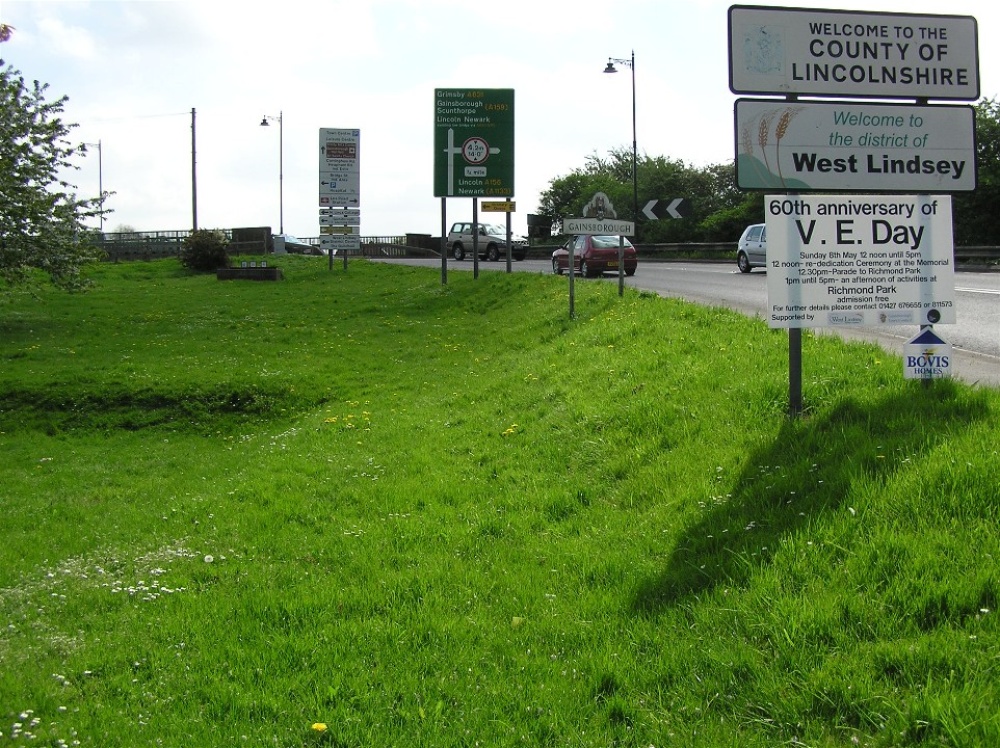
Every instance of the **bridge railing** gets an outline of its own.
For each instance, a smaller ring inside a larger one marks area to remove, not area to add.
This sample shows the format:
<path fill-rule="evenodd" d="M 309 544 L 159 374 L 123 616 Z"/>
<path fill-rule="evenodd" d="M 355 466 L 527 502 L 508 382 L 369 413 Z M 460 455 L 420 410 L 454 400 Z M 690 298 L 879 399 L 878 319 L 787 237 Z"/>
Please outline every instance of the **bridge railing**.
<path fill-rule="evenodd" d="M 185 239 L 191 232 L 186 230 L 145 232 L 105 233 L 101 243 L 110 261 L 148 260 L 179 256 Z M 441 238 L 418 234 L 401 236 L 360 236 L 360 250 L 349 251 L 348 256 L 381 257 L 440 257 Z M 735 242 L 708 243 L 635 244 L 641 259 L 648 261 L 675 261 L 697 259 L 712 261 L 735 261 Z M 1000 269 L 1000 246 L 958 246 L 954 251 L 956 266 L 978 266 Z M 229 244 L 229 252 L 234 255 L 266 253 L 260 241 L 233 241 L 234 230 L 222 230 Z M 534 259 L 548 258 L 559 243 L 529 245 L 526 257 Z M 317 254 L 323 253 L 319 248 L 321 236 L 301 239 L 314 246 Z"/>

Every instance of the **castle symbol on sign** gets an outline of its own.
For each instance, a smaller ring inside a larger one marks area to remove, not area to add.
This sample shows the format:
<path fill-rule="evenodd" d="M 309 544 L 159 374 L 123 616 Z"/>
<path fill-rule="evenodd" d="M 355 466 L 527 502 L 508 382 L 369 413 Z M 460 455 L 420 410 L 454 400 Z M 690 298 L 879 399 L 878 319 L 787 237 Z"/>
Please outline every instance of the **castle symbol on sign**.
<path fill-rule="evenodd" d="M 617 216 L 611 201 L 605 193 L 601 192 L 595 193 L 590 202 L 585 205 L 583 211 L 583 217 L 588 218 L 595 218 L 599 221 L 606 219 L 616 219 Z"/>

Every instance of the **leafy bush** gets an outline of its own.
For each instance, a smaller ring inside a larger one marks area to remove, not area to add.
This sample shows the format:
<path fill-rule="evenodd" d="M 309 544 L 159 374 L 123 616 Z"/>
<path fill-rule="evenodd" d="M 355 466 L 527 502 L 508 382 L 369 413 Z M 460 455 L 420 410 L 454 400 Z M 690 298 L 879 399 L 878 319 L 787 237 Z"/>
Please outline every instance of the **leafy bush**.
<path fill-rule="evenodd" d="M 229 265 L 229 260 L 226 248 L 226 239 L 221 232 L 213 230 L 196 230 L 185 238 L 180 260 L 186 268 L 197 271 L 213 271 Z"/>

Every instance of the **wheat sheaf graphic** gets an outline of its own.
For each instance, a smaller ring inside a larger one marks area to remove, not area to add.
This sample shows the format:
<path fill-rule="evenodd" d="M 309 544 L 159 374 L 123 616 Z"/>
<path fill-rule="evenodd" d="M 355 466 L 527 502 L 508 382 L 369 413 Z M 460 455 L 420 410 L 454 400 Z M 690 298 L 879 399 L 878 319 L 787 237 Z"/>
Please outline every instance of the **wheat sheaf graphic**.
<path fill-rule="evenodd" d="M 771 169 L 768 156 L 768 147 L 772 131 L 772 124 L 777 118 L 777 124 L 774 128 L 775 159 L 779 178 L 783 187 L 785 183 L 781 168 L 780 152 L 781 142 L 785 136 L 791 123 L 803 107 L 798 106 L 771 110 L 761 115 L 758 122 L 756 144 L 760 148 L 762 157 L 766 170 L 771 174 Z M 742 128 L 741 137 L 741 147 L 745 154 L 753 155 L 755 145 L 750 128 L 746 125 Z"/>
<path fill-rule="evenodd" d="M 784 110 L 779 118 L 777 127 L 775 133 L 775 156 L 777 164 L 779 178 L 784 188 L 785 185 L 784 178 L 781 169 L 780 150 L 781 142 L 787 132 L 789 126 L 792 121 L 802 109 L 802 107 L 789 107 Z"/>

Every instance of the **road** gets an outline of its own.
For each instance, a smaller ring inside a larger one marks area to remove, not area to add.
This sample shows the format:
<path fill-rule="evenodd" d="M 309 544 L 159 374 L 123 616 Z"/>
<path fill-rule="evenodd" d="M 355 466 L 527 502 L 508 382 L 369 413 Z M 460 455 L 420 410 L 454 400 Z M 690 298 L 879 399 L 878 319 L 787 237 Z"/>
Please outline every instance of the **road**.
<path fill-rule="evenodd" d="M 957 323 L 953 325 L 939 325 L 935 329 L 938 335 L 953 345 L 954 375 L 966 382 L 1000 387 L 1000 273 L 984 272 L 958 272 L 955 279 Z M 733 264 L 682 262 L 645 262 L 641 262 L 635 277 L 624 279 L 628 287 L 651 291 L 665 297 L 680 298 L 700 304 L 730 308 L 748 315 L 766 319 L 767 299 L 766 271 L 756 270 L 749 274 L 740 274 Z M 880 344 L 889 352 L 902 357 L 902 345 L 919 331 L 916 326 L 819 328 L 815 332 L 836 334 L 845 339 L 864 340 Z M 552 273 L 549 260 L 529 260 L 512 263 L 512 270 L 520 272 Z M 448 261 L 448 273 L 473 271 L 472 261 Z M 493 263 L 479 262 L 479 272 L 506 271 L 506 262 Z M 441 268 L 441 260 L 386 260 Z M 605 275 L 603 282 L 618 283 L 617 275 Z M 599 282 L 578 277 L 577 282 Z"/>

